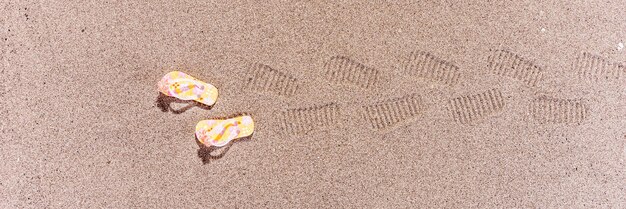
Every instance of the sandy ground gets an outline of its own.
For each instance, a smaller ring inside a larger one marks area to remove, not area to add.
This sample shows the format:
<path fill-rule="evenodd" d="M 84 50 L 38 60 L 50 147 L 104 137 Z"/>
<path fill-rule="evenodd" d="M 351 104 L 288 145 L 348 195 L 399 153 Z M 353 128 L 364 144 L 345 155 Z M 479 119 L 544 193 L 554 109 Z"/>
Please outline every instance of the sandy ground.
<path fill-rule="evenodd" d="M 72 2 L 68 1 L 0 1 L 0 118 L 0 208 L 140 207 L 145 208 L 343 208 L 461 207 L 626 208 L 626 73 L 624 69 L 626 33 L 626 1 L 579 1 L 539 3 L 535 1 L 479 2 L 428 1 L 381 3 L 302 1 L 225 1 L 221 3 L 153 1 L 138 3 L 123 1 Z M 254 136 L 219 149 L 201 148 L 192 134 L 197 121 L 244 113 L 252 115 L 257 123 Z M 171 70 L 181 70 L 218 87 L 221 95 L 215 106 L 208 108 L 159 96 L 156 87 L 159 78 Z"/>

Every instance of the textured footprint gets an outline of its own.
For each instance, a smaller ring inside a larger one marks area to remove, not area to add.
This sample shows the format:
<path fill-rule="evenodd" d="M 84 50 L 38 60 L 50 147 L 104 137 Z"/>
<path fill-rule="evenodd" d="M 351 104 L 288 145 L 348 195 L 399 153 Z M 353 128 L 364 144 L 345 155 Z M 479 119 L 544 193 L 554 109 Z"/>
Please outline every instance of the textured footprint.
<path fill-rule="evenodd" d="M 438 82 L 444 84 L 452 86 L 458 83 L 460 75 L 459 68 L 452 64 L 447 61 L 440 59 L 427 52 L 419 51 L 410 53 L 408 60 L 404 64 L 404 68 L 406 72 L 412 75 L 423 78 Z"/>
<path fill-rule="evenodd" d="M 252 65 L 245 76 L 245 81 L 244 88 L 259 92 L 272 92 L 279 95 L 288 97 L 294 95 L 297 91 L 299 87 L 298 83 L 296 78 L 280 71 L 274 69 L 266 65 L 257 63 Z"/>
<path fill-rule="evenodd" d="M 536 97 L 530 104 L 529 109 L 530 114 L 533 118 L 541 123 L 555 123 L 578 124 L 583 122 L 589 116 L 589 109 L 587 105 L 579 99 L 558 99 L 545 96 Z"/>
<path fill-rule="evenodd" d="M 401 97 L 382 101 L 375 104 L 364 106 L 361 107 L 364 114 L 365 121 L 374 129 L 378 130 L 387 128 L 416 117 L 423 112 L 424 108 L 421 96 L 416 94 L 413 94 Z"/>
<path fill-rule="evenodd" d="M 339 106 L 334 103 L 328 103 L 326 104 L 301 108 L 289 109 L 281 113 L 281 128 L 284 133 L 296 135 L 307 133 L 314 130 L 318 130 L 337 125 L 337 118 L 339 115 Z"/>
<path fill-rule="evenodd" d="M 454 120 L 455 121 L 462 124 L 468 124 L 474 121 L 476 121 L 501 111 L 505 105 L 503 97 L 501 91 L 497 89 L 491 89 L 484 92 L 476 94 L 469 95 L 458 97 L 448 100 L 449 110 L 451 113 Z"/>
<path fill-rule="evenodd" d="M 599 56 L 590 53 L 584 52 L 577 59 L 574 65 L 574 68 L 578 73 L 581 78 L 595 81 L 602 80 L 615 80 L 620 79 L 624 77 L 626 72 L 626 66 L 617 63 L 613 63 Z"/>
<path fill-rule="evenodd" d="M 540 67 L 514 53 L 504 50 L 493 50 L 488 59 L 488 70 L 493 73 L 497 75 L 509 77 L 520 81 L 532 87 L 536 86 L 538 82 L 542 80 L 544 70 Z"/>
<path fill-rule="evenodd" d="M 329 59 L 325 64 L 325 77 L 330 81 L 334 83 L 355 85 L 364 88 L 370 88 L 378 84 L 381 74 L 378 70 L 364 65 L 360 63 L 343 56 L 334 56 Z"/>

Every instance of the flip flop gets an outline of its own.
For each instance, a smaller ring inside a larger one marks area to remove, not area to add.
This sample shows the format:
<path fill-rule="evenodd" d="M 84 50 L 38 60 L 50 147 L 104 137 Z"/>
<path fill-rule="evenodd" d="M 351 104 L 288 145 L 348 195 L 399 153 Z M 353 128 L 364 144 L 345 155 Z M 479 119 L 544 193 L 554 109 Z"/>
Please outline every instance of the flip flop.
<path fill-rule="evenodd" d="M 222 120 L 203 120 L 199 122 L 196 127 L 196 136 L 198 140 L 202 143 L 207 146 L 212 146 L 221 147 L 227 144 L 231 141 L 235 139 L 246 137 L 252 135 L 254 128 L 254 122 L 250 116 L 241 116 Z"/>
<path fill-rule="evenodd" d="M 218 96 L 218 92 L 217 88 L 210 84 L 201 81 L 193 77 L 182 72 L 176 71 L 172 71 L 164 76 L 158 83 L 158 88 L 160 92 L 168 96 L 175 97 L 182 100 L 193 100 L 209 106 L 213 105 L 216 101 Z"/>

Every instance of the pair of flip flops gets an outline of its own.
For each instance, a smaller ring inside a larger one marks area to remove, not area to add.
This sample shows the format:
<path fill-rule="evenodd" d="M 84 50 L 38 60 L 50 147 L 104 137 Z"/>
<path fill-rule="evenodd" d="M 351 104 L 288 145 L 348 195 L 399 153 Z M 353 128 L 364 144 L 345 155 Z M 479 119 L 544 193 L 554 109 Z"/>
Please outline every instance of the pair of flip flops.
<path fill-rule="evenodd" d="M 254 130 L 254 122 L 250 116 L 245 115 L 227 119 L 205 120 L 200 121 L 196 126 L 195 134 L 198 140 L 206 146 L 212 146 L 221 147 L 236 139 L 251 136 Z M 165 75 L 158 84 L 159 91 L 165 95 L 177 98 L 183 100 L 192 100 L 206 105 L 211 106 L 215 103 L 218 97 L 218 91 L 215 86 L 199 80 L 185 73 L 177 71 L 173 71 Z"/>

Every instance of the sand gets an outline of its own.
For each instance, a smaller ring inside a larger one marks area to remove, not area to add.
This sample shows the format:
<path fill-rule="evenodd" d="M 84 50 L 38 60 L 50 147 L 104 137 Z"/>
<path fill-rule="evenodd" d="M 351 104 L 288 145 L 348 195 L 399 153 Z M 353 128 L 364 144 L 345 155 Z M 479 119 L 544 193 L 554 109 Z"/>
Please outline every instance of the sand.
<path fill-rule="evenodd" d="M 624 71 L 626 32 L 626 5 L 624 1 L 539 2 L 535 1 L 481 2 L 430 1 L 375 3 L 304 1 L 226 1 L 216 4 L 202 1 L 133 3 L 125 1 L 100 1 L 88 3 L 25 0 L 0 2 L 0 118 L 0 208 L 21 208 L 373 208 L 441 207 L 452 208 L 626 208 L 626 75 Z M 238 114 L 252 114 L 257 124 L 254 136 L 219 149 L 201 147 L 194 137 L 194 125 L 201 120 Z M 171 70 L 179 70 L 217 86 L 221 94 L 215 106 L 208 108 L 160 96 L 155 84 Z"/>

